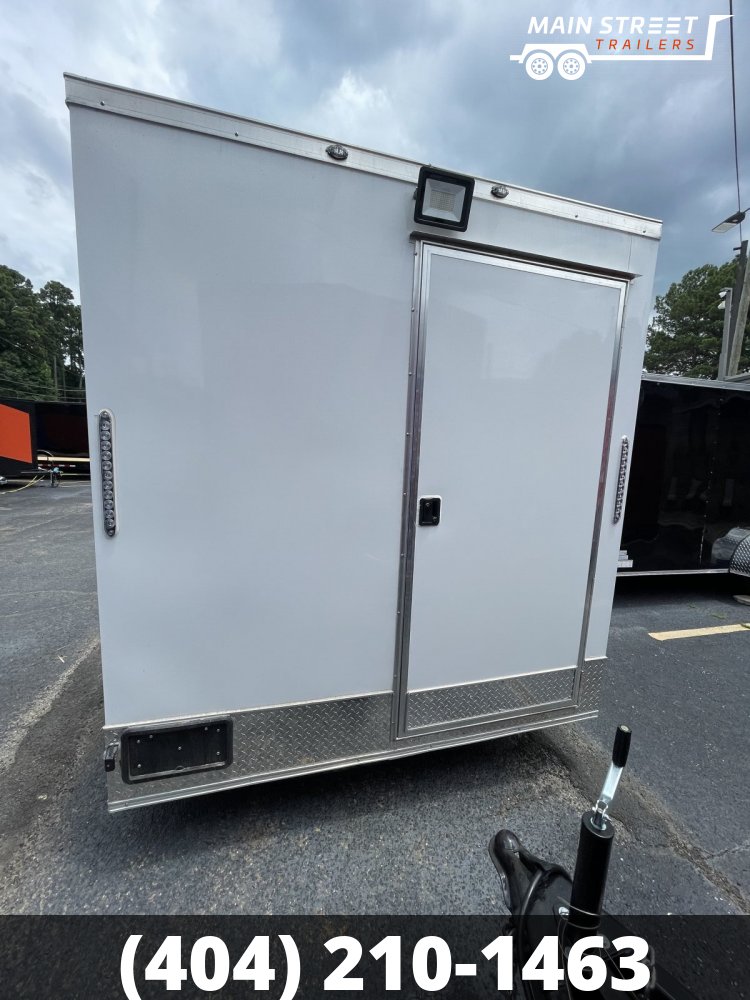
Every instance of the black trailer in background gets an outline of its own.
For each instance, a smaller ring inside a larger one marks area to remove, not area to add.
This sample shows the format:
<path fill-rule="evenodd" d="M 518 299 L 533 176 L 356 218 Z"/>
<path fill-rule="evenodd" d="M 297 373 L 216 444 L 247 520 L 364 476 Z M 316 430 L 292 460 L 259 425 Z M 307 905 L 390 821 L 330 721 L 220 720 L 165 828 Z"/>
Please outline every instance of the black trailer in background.
<path fill-rule="evenodd" d="M 86 476 L 90 475 L 89 462 L 89 450 L 86 405 L 82 403 L 56 402 L 35 402 L 35 416 L 38 464 L 43 469 L 58 467 L 62 473 Z"/>
<path fill-rule="evenodd" d="M 726 382 L 646 375 L 642 379 L 623 529 L 619 574 L 624 575 L 711 572 L 735 572 L 750 576 L 750 382 Z"/>

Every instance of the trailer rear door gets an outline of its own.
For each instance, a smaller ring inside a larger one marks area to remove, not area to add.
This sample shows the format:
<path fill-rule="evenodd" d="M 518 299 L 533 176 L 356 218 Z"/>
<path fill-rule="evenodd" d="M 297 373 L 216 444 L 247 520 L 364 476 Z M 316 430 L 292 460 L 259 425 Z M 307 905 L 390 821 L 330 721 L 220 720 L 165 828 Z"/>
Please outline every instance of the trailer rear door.
<path fill-rule="evenodd" d="M 614 400 L 625 285 L 624 281 L 438 246 L 422 245 L 418 272 L 412 365 L 413 388 L 407 430 L 407 475 L 396 675 L 398 736 L 474 725 L 539 704 L 542 711 L 574 702 L 578 669 L 582 661 L 599 522 L 600 496 L 609 446 L 609 421 Z"/>

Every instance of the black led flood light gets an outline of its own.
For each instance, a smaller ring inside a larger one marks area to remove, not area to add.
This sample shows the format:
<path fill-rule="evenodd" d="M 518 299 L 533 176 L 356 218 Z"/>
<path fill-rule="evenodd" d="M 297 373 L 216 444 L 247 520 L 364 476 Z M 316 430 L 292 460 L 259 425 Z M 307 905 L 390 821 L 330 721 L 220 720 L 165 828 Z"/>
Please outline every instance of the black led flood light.
<path fill-rule="evenodd" d="M 424 165 L 420 170 L 416 195 L 414 218 L 416 223 L 461 231 L 466 231 L 468 224 L 474 187 L 474 179 L 463 175 L 450 173 Z"/>

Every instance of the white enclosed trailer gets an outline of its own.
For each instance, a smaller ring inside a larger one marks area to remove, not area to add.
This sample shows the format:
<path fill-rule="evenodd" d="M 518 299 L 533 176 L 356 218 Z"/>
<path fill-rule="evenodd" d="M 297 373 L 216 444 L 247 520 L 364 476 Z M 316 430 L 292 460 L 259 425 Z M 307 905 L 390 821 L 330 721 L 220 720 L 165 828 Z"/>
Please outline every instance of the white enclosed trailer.
<path fill-rule="evenodd" d="M 660 225 L 649 219 L 476 178 L 472 192 L 434 181 L 417 203 L 434 223 L 414 223 L 418 163 L 68 75 L 90 429 L 110 810 L 115 810 L 478 740 L 593 717 L 605 652 L 620 539 L 618 512 L 626 477 Z M 461 200 L 471 209 L 466 230 L 444 228 Z"/>

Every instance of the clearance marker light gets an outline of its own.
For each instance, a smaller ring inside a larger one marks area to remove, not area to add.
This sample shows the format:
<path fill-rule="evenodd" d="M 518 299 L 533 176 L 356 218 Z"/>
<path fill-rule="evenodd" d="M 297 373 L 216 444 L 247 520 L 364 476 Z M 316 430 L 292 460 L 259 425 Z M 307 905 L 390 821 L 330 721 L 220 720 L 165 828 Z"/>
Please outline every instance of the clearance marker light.
<path fill-rule="evenodd" d="M 113 418 L 111 412 L 103 409 L 98 416 L 100 467 L 101 471 L 103 516 L 105 533 L 109 537 L 114 537 L 117 527 L 114 488 L 113 433 Z"/>

